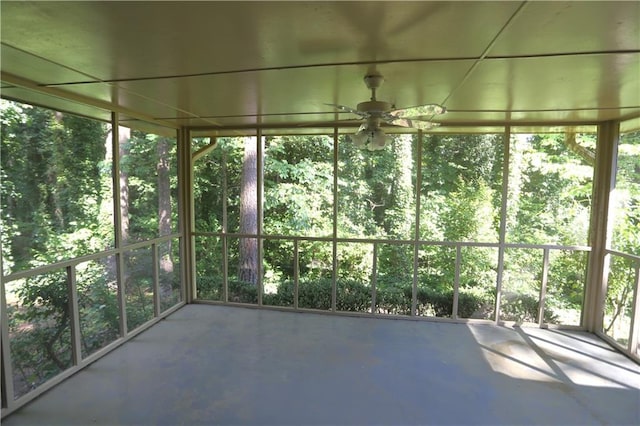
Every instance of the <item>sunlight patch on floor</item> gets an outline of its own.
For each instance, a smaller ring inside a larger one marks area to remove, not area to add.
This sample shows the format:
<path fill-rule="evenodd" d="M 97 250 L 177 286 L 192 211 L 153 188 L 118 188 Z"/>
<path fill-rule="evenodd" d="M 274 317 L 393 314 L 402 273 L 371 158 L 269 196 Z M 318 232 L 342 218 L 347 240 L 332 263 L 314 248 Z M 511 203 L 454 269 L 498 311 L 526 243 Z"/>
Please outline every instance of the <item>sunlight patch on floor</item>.
<path fill-rule="evenodd" d="M 600 346 L 597 341 L 585 341 L 579 336 L 574 337 L 567 333 L 556 333 L 541 329 L 503 328 L 499 334 L 486 333 L 483 327 L 469 326 L 470 331 L 476 340 L 486 361 L 495 372 L 514 378 L 574 386 L 583 386 L 628 389 L 634 389 L 640 381 L 640 365 L 637 369 L 621 366 L 615 361 L 620 355 L 611 349 Z"/>
<path fill-rule="evenodd" d="M 544 382 L 563 382 L 556 375 L 554 371 L 545 360 L 541 357 L 525 342 L 514 332 L 504 335 L 504 339 L 496 339 L 495 334 L 489 334 L 483 333 L 483 327 L 468 326 L 479 346 L 485 359 L 494 371 L 517 379 L 532 380 Z"/>

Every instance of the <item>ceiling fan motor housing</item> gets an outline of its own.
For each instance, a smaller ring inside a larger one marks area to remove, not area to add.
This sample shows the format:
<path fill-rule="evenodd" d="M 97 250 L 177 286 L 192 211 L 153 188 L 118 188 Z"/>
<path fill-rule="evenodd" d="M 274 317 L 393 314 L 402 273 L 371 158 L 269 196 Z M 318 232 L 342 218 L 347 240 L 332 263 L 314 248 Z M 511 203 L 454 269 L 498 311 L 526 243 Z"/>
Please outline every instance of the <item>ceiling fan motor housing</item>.
<path fill-rule="evenodd" d="M 364 80 L 365 83 L 368 89 L 376 89 L 382 86 L 383 82 L 384 82 L 384 78 L 381 74 L 377 73 L 372 73 L 365 75 Z"/>
<path fill-rule="evenodd" d="M 357 105 L 357 110 L 361 112 L 370 113 L 386 112 L 391 110 L 391 104 L 387 102 L 381 101 L 373 100 L 371 101 L 362 102 Z"/>

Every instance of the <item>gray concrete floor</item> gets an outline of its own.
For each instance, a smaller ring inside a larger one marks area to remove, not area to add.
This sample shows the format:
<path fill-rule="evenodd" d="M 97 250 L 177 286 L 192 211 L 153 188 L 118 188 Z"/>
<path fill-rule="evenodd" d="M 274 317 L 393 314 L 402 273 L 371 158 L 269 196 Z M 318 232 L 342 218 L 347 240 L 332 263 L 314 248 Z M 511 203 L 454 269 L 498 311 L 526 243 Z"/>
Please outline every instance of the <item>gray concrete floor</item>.
<path fill-rule="evenodd" d="M 640 367 L 589 333 L 416 321 L 359 318 L 190 304 L 3 420 L 3 425 L 185 425 L 189 424 L 250 425 L 500 425 L 534 424 L 539 425 L 640 425 Z"/>

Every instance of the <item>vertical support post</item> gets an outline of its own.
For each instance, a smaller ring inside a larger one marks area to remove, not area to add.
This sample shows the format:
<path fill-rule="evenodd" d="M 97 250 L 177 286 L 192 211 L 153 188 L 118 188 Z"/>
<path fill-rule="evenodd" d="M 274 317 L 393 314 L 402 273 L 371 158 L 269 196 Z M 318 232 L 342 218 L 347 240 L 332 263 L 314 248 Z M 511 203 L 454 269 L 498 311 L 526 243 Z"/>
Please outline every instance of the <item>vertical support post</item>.
<path fill-rule="evenodd" d="M 336 312 L 337 288 L 337 266 L 338 262 L 337 257 L 337 220 L 338 210 L 337 206 L 338 202 L 337 190 L 338 186 L 338 129 L 334 127 L 333 144 L 333 203 L 332 246 L 332 282 L 331 305 L 331 311 Z"/>
<path fill-rule="evenodd" d="M 632 310 L 629 340 L 629 350 L 631 354 L 636 356 L 640 355 L 638 345 L 638 340 L 640 337 L 640 295 L 639 297 L 640 289 L 640 261 L 636 261 L 635 266 L 635 272 L 634 293 L 632 305 Z"/>
<path fill-rule="evenodd" d="M 120 314 L 120 337 L 125 338 L 128 334 L 127 320 L 126 301 L 126 286 L 124 270 L 125 270 L 125 264 L 124 260 L 125 252 L 121 250 L 117 255 L 117 264 L 118 286 L 118 302 Z"/>
<path fill-rule="evenodd" d="M 222 229 L 222 233 L 228 233 L 228 202 L 227 204 L 228 196 L 228 178 L 227 155 L 226 150 L 222 150 L 222 162 L 221 166 L 222 182 L 222 221 L 221 225 Z M 217 139 L 214 143 L 213 144 L 217 144 Z"/>
<path fill-rule="evenodd" d="M 417 168 L 415 194 L 415 225 L 413 243 L 414 249 L 413 270 L 412 291 L 411 312 L 411 316 L 415 316 L 417 309 L 417 293 L 419 264 L 419 257 L 420 223 L 421 201 L 422 167 L 422 155 L 424 134 L 422 130 L 418 130 L 417 151 L 417 157 L 416 166 Z"/>
<path fill-rule="evenodd" d="M 126 289 L 124 271 L 124 257 L 122 233 L 121 201 L 120 172 L 120 163 L 119 148 L 120 144 L 119 119 L 119 114 L 113 111 L 111 115 L 112 135 L 112 167 L 114 214 L 114 232 L 115 248 L 118 250 L 116 255 L 118 298 L 119 314 L 120 324 L 119 322 L 120 334 L 122 338 L 126 337 L 128 333 L 127 326 L 126 299 Z"/>
<path fill-rule="evenodd" d="M 454 293 L 453 297 L 452 318 L 457 320 L 458 316 L 459 294 L 460 275 L 461 267 L 461 245 L 457 243 L 456 248 L 455 273 L 454 280 Z"/>
<path fill-rule="evenodd" d="M 263 303 L 263 241 L 262 235 L 263 231 L 263 191 L 264 169 L 263 165 L 264 161 L 264 143 L 261 130 L 262 129 L 258 128 L 256 137 L 257 149 L 257 186 L 256 190 L 257 194 L 257 240 L 257 260 L 258 258 L 257 267 L 258 274 L 257 281 L 257 302 L 260 307 Z"/>
<path fill-rule="evenodd" d="M 228 198 L 228 179 L 227 175 L 228 171 L 227 164 L 227 155 L 225 150 L 222 153 L 223 158 L 222 167 L 222 189 L 223 193 L 222 200 L 222 235 L 221 239 L 222 251 L 222 263 L 223 285 L 223 302 L 228 303 L 228 240 L 227 236 L 228 228 L 228 206 L 227 202 Z"/>
<path fill-rule="evenodd" d="M 159 251 L 157 243 L 153 243 L 151 248 L 152 250 L 152 273 L 153 289 L 154 311 L 154 317 L 158 317 L 161 312 L 160 290 L 159 281 Z"/>
<path fill-rule="evenodd" d="M 114 242 L 117 249 L 121 248 L 122 244 L 122 232 L 121 209 L 121 199 L 120 194 L 121 190 L 120 185 L 120 158 L 119 151 L 120 141 L 119 120 L 119 116 L 117 112 L 111 112 L 111 128 L 112 174 L 113 200 L 114 234 Z"/>
<path fill-rule="evenodd" d="M 547 285 L 548 280 L 549 264 L 549 256 L 550 252 L 548 248 L 545 248 L 543 252 L 543 263 L 542 278 L 539 296 L 539 300 L 538 323 L 540 328 L 544 328 L 544 320 L 545 304 Z"/>
<path fill-rule="evenodd" d="M 502 283 L 504 268 L 504 259 L 506 239 L 507 214 L 509 179 L 509 174 L 511 129 L 508 125 L 505 129 L 503 144 L 503 163 L 502 186 L 502 193 L 500 217 L 499 242 L 496 287 L 495 313 L 495 320 L 496 324 L 500 322 L 501 293 Z"/>
<path fill-rule="evenodd" d="M 6 388 L 7 377 L 5 367 L 6 360 L 4 348 L 8 343 L 8 329 L 5 333 L 5 328 L 7 325 L 7 318 L 6 314 L 7 308 L 5 301 L 4 290 L 5 292 L 3 274 L 4 276 L 3 259 L 0 255 L 0 336 L 0 409 L 7 407 L 7 386 Z M 0 253 L 2 253 L 2 239 L 0 239 Z"/>
<path fill-rule="evenodd" d="M 378 244 L 374 242 L 373 245 L 372 273 L 371 278 L 371 314 L 376 314 L 376 294 L 377 272 L 377 266 L 378 248 Z"/>
<path fill-rule="evenodd" d="M 1 389 L 2 395 L 1 399 L 2 403 L 2 407 L 13 408 L 14 396 L 13 375 L 8 328 L 8 324 L 7 305 L 4 280 L 0 272 L 0 296 L 1 307 L 0 312 L 1 352 L 1 367 L 2 379 Z M 0 258 L 0 271 L 2 270 L 2 261 Z"/>
<path fill-rule="evenodd" d="M 604 302 L 607 286 L 609 268 L 606 254 L 606 250 L 609 245 L 611 236 L 610 205 L 611 192 L 615 189 L 615 184 L 617 164 L 617 154 L 619 135 L 619 122 L 610 121 L 599 124 L 598 130 L 592 194 L 592 204 L 589 233 L 589 243 L 591 250 L 589 255 L 582 323 L 590 333 L 602 331 Z"/>
<path fill-rule="evenodd" d="M 66 267 L 68 296 L 69 300 L 70 316 L 70 321 L 72 352 L 72 361 L 74 366 L 77 366 L 81 364 L 82 357 L 81 352 L 81 335 L 79 315 L 79 309 L 76 276 L 75 266 L 71 265 Z"/>
<path fill-rule="evenodd" d="M 228 262 L 229 258 L 228 257 L 228 249 L 229 241 L 227 236 L 225 232 L 222 237 L 222 259 L 223 289 L 223 300 L 225 303 L 229 302 L 228 281 L 229 277 Z"/>
<path fill-rule="evenodd" d="M 181 237 L 180 254 L 182 282 L 181 288 L 182 298 L 186 303 L 191 303 L 197 296 L 196 288 L 195 257 L 194 217 L 193 200 L 193 169 L 191 147 L 191 138 L 190 131 L 182 126 L 177 132 L 178 176 L 178 198 L 179 226 Z"/>
<path fill-rule="evenodd" d="M 298 310 L 299 306 L 299 247 L 299 240 L 296 238 L 294 241 L 293 265 L 294 279 L 294 290 L 293 288 L 294 294 L 294 309 Z"/>

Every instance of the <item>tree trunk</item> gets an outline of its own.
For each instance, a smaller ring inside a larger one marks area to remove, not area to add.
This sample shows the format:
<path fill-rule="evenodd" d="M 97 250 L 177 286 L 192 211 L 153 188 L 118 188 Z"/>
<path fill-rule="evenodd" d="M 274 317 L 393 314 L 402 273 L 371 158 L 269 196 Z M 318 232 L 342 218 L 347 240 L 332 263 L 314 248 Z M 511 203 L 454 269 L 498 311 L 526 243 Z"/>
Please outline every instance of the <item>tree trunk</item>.
<path fill-rule="evenodd" d="M 257 234 L 257 226 L 258 222 L 257 211 L 257 143 L 255 137 L 246 137 L 244 140 L 244 154 L 241 181 L 240 208 L 240 234 Z M 239 242 L 239 263 L 238 276 L 239 280 L 256 285 L 258 276 L 258 267 L 257 238 L 241 238 Z"/>
<path fill-rule="evenodd" d="M 157 156 L 158 160 L 157 164 L 158 196 L 159 237 L 171 234 L 171 205 L 170 182 L 170 168 L 169 151 L 170 141 L 164 137 L 160 137 L 157 142 Z"/>
<path fill-rule="evenodd" d="M 50 195 L 53 209 L 52 211 L 56 229 L 62 232 L 66 226 L 64 203 L 62 199 L 62 195 L 65 191 L 65 184 L 58 179 L 60 170 L 64 173 L 64 165 L 60 151 L 64 149 L 65 144 L 63 122 L 63 115 L 59 112 L 55 112 L 53 116 L 55 123 L 52 128 L 52 134 L 50 156 L 50 163 L 47 172 L 47 187 L 51 191 Z"/>
<path fill-rule="evenodd" d="M 392 147 L 394 156 L 391 198 L 390 209 L 393 209 L 393 214 L 389 216 L 390 222 L 386 224 L 387 232 L 395 238 L 401 239 L 410 238 L 412 231 L 413 220 L 410 220 L 412 213 L 415 209 L 412 179 L 414 166 L 412 152 L 412 139 L 411 135 L 398 135 L 395 142 Z"/>
<path fill-rule="evenodd" d="M 120 126 L 119 129 L 119 147 L 120 169 L 119 177 L 120 185 L 120 204 L 121 226 L 121 234 L 122 242 L 125 243 L 129 241 L 129 199 L 128 176 L 128 172 L 127 167 L 123 167 L 123 159 L 126 159 L 129 155 L 130 128 Z"/>
<path fill-rule="evenodd" d="M 172 231 L 171 222 L 171 203 L 170 180 L 170 162 L 169 157 L 170 139 L 163 137 L 159 137 L 157 141 L 157 172 L 159 236 L 169 235 Z M 165 243 L 159 244 L 158 249 L 160 276 L 160 290 L 161 298 L 165 299 L 170 297 L 172 284 L 171 280 L 174 267 L 171 255 L 171 239 Z"/>

